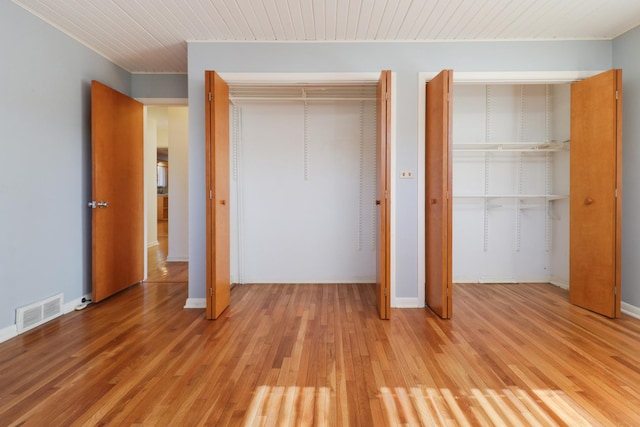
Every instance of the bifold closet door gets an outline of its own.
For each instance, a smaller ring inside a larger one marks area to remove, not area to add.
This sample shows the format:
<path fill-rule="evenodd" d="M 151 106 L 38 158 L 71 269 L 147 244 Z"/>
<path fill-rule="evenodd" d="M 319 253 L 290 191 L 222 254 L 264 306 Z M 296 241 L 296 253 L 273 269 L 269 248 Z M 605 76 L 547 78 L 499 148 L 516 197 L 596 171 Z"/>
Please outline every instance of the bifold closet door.
<path fill-rule="evenodd" d="M 425 304 L 444 319 L 452 317 L 452 145 L 451 139 L 452 117 L 452 100 L 453 70 L 445 70 L 426 84 L 426 196 L 426 265 Z"/>
<path fill-rule="evenodd" d="M 571 90 L 570 216 L 570 299 L 571 303 L 612 318 L 620 317 L 621 213 L 621 181 L 622 79 L 621 70 L 611 70 L 573 84 Z"/>
<path fill-rule="evenodd" d="M 381 72 L 377 87 L 377 141 L 376 145 L 377 155 L 377 178 L 378 184 L 377 188 L 378 222 L 376 229 L 377 238 L 376 285 L 376 305 L 381 319 L 389 319 L 390 315 L 390 192 L 390 162 L 391 92 L 391 71 L 386 70 Z"/>
<path fill-rule="evenodd" d="M 143 104 L 97 81 L 92 81 L 91 92 L 92 201 L 90 205 L 92 209 L 92 300 L 97 302 L 133 285 L 144 279 L 144 224 L 143 153 Z"/>
<path fill-rule="evenodd" d="M 228 306 L 230 301 L 230 226 L 229 201 L 229 88 L 226 82 L 214 71 L 205 71 L 205 82 L 206 180 L 206 219 L 206 313 L 207 319 L 217 319 Z"/>

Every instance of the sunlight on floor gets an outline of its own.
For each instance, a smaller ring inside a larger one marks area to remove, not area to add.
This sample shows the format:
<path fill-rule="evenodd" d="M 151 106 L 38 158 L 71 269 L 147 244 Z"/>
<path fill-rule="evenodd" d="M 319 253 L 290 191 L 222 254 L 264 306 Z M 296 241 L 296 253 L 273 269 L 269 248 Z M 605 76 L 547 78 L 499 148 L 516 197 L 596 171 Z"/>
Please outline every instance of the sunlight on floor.
<path fill-rule="evenodd" d="M 373 413 L 374 424 L 397 426 L 437 426 L 444 425 L 467 426 L 475 425 L 508 426 L 551 426 L 558 425 L 587 426 L 592 424 L 580 414 L 578 406 L 563 392 L 551 390 L 535 390 L 531 392 L 515 387 L 500 390 L 486 389 L 472 389 L 462 395 L 455 395 L 450 390 L 425 387 L 397 388 L 382 387 L 377 397 L 381 400 L 385 419 L 376 419 Z M 345 399 L 337 402 L 336 393 L 327 387 L 316 388 L 312 387 L 259 386 L 255 391 L 244 421 L 245 426 L 273 425 L 282 426 L 336 426 L 336 416 L 340 425 L 349 425 L 349 413 Z"/>

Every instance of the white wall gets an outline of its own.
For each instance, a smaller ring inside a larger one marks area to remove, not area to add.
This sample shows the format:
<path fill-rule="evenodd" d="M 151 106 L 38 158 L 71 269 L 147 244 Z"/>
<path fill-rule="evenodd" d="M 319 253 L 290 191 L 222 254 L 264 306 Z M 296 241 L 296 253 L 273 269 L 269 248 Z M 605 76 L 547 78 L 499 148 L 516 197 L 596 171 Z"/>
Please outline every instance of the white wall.
<path fill-rule="evenodd" d="M 557 124 L 558 120 L 569 120 L 569 105 L 554 101 L 554 87 L 543 85 L 473 85 L 461 84 L 454 87 L 453 140 L 453 190 L 455 195 L 453 209 L 453 282 L 547 282 L 552 280 L 554 265 L 558 276 L 568 281 L 568 242 L 568 218 L 561 224 L 552 219 L 547 209 L 555 209 L 555 203 L 568 204 L 568 199 L 548 204 L 545 199 L 487 198 L 465 198 L 459 196 L 560 194 L 568 196 L 568 156 L 564 153 L 496 151 L 457 151 L 456 147 L 462 144 L 508 144 L 543 143 L 559 139 L 552 135 L 553 130 L 567 128 L 569 123 Z M 554 107 L 565 107 L 556 112 Z"/>
<path fill-rule="evenodd" d="M 188 107 L 167 107 L 168 123 L 167 133 L 169 153 L 169 213 L 168 252 L 167 261 L 188 261 Z"/>
<path fill-rule="evenodd" d="M 358 283 L 375 282 L 375 103 L 340 102 L 334 103 L 310 102 L 306 108 L 302 102 L 242 103 L 233 111 L 241 125 L 232 134 L 231 164 L 232 266 L 232 281 L 246 283 Z"/>
<path fill-rule="evenodd" d="M 147 247 L 158 245 L 157 224 L 157 121 L 150 112 L 150 108 L 145 108 L 144 160 L 145 192 L 147 215 L 146 239 Z M 145 278 L 146 276 L 146 267 L 145 269 Z"/>

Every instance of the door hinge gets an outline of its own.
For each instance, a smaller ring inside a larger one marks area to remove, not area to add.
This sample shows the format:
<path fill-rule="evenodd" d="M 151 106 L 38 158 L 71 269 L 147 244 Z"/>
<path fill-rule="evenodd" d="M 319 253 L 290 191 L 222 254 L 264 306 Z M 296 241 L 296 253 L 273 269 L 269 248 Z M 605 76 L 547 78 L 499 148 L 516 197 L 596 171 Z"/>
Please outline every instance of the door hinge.
<path fill-rule="evenodd" d="M 385 101 L 388 101 L 389 99 L 389 93 L 387 92 L 385 92 Z"/>
<path fill-rule="evenodd" d="M 387 297 L 388 295 L 387 288 L 384 288 L 384 296 Z"/>
<path fill-rule="evenodd" d="M 615 99 L 618 100 L 619 98 L 619 94 L 618 90 L 616 90 L 615 95 Z"/>
<path fill-rule="evenodd" d="M 615 192 L 615 198 L 619 197 L 618 196 L 618 190 L 616 187 Z"/>
<path fill-rule="evenodd" d="M 212 100 L 212 94 L 210 91 L 208 94 L 208 101 L 211 102 Z"/>
<path fill-rule="evenodd" d="M 385 190 L 385 199 L 388 199 L 388 190 Z"/>
<path fill-rule="evenodd" d="M 210 190 L 209 195 L 209 199 L 212 200 L 213 198 L 213 194 L 212 190 Z"/>
<path fill-rule="evenodd" d="M 213 296 L 213 288 L 210 288 L 210 296 Z"/>

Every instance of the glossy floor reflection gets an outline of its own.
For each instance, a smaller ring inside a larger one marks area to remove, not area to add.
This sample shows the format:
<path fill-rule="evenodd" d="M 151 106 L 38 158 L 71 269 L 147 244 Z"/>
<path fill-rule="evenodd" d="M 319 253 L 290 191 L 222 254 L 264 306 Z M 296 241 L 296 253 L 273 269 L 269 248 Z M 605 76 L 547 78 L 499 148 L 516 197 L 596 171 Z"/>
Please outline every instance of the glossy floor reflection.
<path fill-rule="evenodd" d="M 167 262 L 168 250 L 168 221 L 158 221 L 158 227 L 157 231 L 159 244 L 148 248 L 148 274 L 147 283 L 184 282 L 188 282 L 188 262 Z"/>

